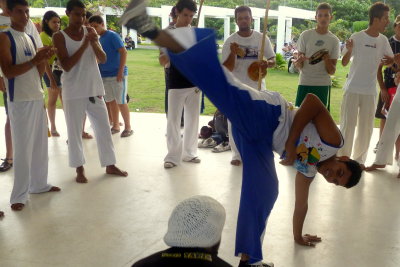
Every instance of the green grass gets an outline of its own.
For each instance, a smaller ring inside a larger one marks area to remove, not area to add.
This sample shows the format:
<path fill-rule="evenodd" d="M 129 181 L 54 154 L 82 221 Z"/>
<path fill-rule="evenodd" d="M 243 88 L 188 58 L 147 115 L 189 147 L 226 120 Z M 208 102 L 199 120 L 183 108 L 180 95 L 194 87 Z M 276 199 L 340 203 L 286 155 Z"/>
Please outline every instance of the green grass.
<path fill-rule="evenodd" d="M 128 57 L 127 64 L 129 69 L 128 84 L 128 91 L 131 99 L 129 106 L 131 111 L 141 112 L 164 113 L 164 96 L 165 92 L 164 71 L 158 62 L 158 50 L 154 49 L 143 49 L 139 48 L 134 50 L 128 51 Z M 290 74 L 285 70 L 277 70 L 273 69 L 268 71 L 267 80 L 267 89 L 277 91 L 283 95 L 287 100 L 294 103 L 297 90 L 298 78 L 298 74 Z M 339 123 L 340 107 L 343 93 L 342 88 L 348 69 L 342 67 L 339 62 L 337 71 L 335 76 L 339 79 L 339 88 L 332 88 L 331 103 L 331 113 L 335 121 Z M 205 103 L 206 107 L 204 114 L 211 115 L 215 112 L 215 108 L 207 98 Z M 3 101 L 0 97 L 0 105 L 3 105 Z M 59 102 L 57 107 L 62 108 Z"/>

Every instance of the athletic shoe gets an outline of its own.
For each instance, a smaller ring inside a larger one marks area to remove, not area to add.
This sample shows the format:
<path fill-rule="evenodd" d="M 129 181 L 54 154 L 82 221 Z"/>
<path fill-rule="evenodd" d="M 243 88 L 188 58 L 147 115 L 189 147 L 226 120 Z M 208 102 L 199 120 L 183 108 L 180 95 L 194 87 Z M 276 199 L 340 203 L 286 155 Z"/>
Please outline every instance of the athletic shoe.
<path fill-rule="evenodd" d="M 209 138 L 199 141 L 198 148 L 213 148 L 218 145 L 217 144 L 214 139 L 210 138 Z"/>
<path fill-rule="evenodd" d="M 272 263 L 264 263 L 264 262 L 257 264 L 248 264 L 248 262 L 246 261 L 240 261 L 239 265 L 237 266 L 240 267 L 274 267 L 274 264 Z"/>
<path fill-rule="evenodd" d="M 2 164 L 0 166 L 0 172 L 5 172 L 12 168 L 13 164 L 14 163 L 10 163 L 9 161 L 10 160 L 6 158 L 1 160 L 3 161 Z"/>
<path fill-rule="evenodd" d="M 231 150 L 231 148 L 229 144 L 230 143 L 224 142 L 221 143 L 217 146 L 212 149 L 212 152 L 217 153 L 223 152 Z"/>
<path fill-rule="evenodd" d="M 146 11 L 147 1 L 145 0 L 131 0 L 124 13 L 121 17 L 119 23 L 129 28 L 135 29 L 139 34 L 143 34 L 145 32 L 151 31 L 157 28 L 153 21 L 148 15 Z"/>

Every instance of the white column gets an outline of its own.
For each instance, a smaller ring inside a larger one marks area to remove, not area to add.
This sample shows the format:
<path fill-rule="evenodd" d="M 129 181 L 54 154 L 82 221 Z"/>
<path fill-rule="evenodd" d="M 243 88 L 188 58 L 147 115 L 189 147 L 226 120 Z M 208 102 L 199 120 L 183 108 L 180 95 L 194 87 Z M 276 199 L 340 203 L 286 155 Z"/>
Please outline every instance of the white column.
<path fill-rule="evenodd" d="M 286 18 L 286 22 L 285 41 L 286 42 L 288 43 L 292 41 L 292 18 Z"/>
<path fill-rule="evenodd" d="M 205 21 L 204 10 L 203 10 L 200 15 L 198 27 L 200 28 L 204 28 L 205 26 Z"/>
<path fill-rule="evenodd" d="M 107 30 L 107 16 L 103 13 L 101 13 L 101 15 L 104 21 L 104 25 Z"/>
<path fill-rule="evenodd" d="M 281 6 L 279 6 L 279 11 L 277 29 L 277 35 L 276 52 L 282 54 L 282 48 L 284 47 L 285 37 L 286 21 L 285 17 L 286 17 L 282 9 L 281 11 Z"/>
<path fill-rule="evenodd" d="M 224 20 L 224 40 L 225 42 L 230 35 L 230 17 L 225 17 Z"/>
<path fill-rule="evenodd" d="M 258 16 L 258 18 L 254 18 L 254 30 L 258 32 L 260 32 L 260 24 L 261 20 Z"/>
<path fill-rule="evenodd" d="M 164 29 L 168 27 L 170 22 L 169 19 L 170 18 L 169 15 L 171 11 L 172 7 L 173 6 L 163 6 L 165 5 L 161 6 L 161 28 Z"/>

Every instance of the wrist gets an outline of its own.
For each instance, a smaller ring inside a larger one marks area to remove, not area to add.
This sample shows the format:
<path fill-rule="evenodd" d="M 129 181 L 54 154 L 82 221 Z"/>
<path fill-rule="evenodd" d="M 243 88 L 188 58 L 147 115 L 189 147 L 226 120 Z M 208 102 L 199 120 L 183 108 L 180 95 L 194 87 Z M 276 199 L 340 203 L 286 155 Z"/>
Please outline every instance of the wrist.
<path fill-rule="evenodd" d="M 29 61 L 28 62 L 29 66 L 32 68 L 34 68 L 37 64 L 36 65 L 33 59 Z"/>

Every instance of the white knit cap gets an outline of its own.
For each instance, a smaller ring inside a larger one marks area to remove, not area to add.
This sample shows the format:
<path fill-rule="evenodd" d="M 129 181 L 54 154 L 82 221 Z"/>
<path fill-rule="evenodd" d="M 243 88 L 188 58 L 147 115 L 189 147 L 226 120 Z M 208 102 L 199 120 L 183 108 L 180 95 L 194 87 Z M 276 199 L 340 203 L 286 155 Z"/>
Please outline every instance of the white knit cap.
<path fill-rule="evenodd" d="M 168 246 L 175 247 L 198 247 L 203 248 L 212 247 L 220 241 L 223 227 L 225 222 L 225 209 L 219 202 L 212 198 L 207 196 L 194 196 L 183 201 L 176 206 L 171 215 L 168 224 L 168 231 L 164 237 L 164 241 Z"/>

